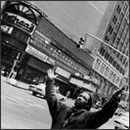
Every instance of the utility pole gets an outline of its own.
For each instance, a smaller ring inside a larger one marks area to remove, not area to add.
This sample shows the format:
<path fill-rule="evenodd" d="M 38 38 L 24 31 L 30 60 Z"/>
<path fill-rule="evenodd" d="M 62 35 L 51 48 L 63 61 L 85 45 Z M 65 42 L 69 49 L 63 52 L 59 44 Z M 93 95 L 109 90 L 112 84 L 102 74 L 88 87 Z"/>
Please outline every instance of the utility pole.
<path fill-rule="evenodd" d="M 18 52 L 18 53 L 15 60 L 14 59 L 13 65 L 9 74 L 8 78 L 11 78 L 14 73 L 15 69 L 14 71 L 16 65 L 17 65 L 20 55 L 20 52 Z"/>

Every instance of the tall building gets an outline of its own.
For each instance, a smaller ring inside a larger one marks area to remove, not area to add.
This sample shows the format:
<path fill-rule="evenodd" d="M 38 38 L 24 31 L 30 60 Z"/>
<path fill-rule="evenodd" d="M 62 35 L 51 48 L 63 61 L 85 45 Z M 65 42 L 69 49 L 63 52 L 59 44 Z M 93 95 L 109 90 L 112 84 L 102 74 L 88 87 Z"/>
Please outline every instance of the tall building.
<path fill-rule="evenodd" d="M 113 88 L 117 88 L 115 90 L 121 87 L 122 87 L 123 77 L 129 77 L 129 65 L 128 67 L 129 59 L 129 16 L 129 2 L 127 1 L 117 1 L 114 8 L 113 12 L 108 22 L 108 24 L 105 32 L 102 38 L 107 44 L 112 46 L 113 47 L 118 50 L 118 51 L 115 51 L 115 50 L 103 44 L 99 47 L 99 51 L 97 57 L 95 58 L 95 62 L 93 68 L 93 69 L 101 75 L 104 79 L 102 77 L 102 83 L 105 79 L 105 85 L 101 86 L 101 89 L 99 89 L 99 93 L 107 93 L 109 94 Z M 126 100 L 125 98 L 126 98 L 130 97 L 126 95 L 130 94 L 128 93 L 129 87 L 124 95 L 123 99 Z M 119 53 L 117 52 L 120 51 L 122 53 Z M 129 100 L 128 98 L 127 101 Z"/>

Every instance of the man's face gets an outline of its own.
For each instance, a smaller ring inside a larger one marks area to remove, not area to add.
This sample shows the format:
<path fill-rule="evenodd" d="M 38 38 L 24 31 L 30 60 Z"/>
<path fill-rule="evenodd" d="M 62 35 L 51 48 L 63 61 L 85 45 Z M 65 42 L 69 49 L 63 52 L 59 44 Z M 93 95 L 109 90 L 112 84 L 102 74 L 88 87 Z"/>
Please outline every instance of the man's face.
<path fill-rule="evenodd" d="M 86 92 L 84 92 L 80 94 L 77 98 L 75 102 L 75 107 L 78 108 L 84 108 L 84 107 L 87 103 L 90 98 L 90 95 Z"/>

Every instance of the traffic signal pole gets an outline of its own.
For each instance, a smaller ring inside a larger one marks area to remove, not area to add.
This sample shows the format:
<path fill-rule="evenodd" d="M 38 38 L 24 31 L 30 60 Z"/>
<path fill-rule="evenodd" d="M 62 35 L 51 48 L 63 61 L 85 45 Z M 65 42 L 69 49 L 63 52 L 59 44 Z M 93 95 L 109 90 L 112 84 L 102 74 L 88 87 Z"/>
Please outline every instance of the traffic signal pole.
<path fill-rule="evenodd" d="M 117 52 L 126 58 L 127 58 L 128 61 L 129 59 L 129 57 L 124 54 L 117 49 L 105 42 L 99 38 L 89 33 L 86 33 L 84 39 L 84 45 L 87 40 L 87 36 L 89 36 L 96 40 L 100 41 L 102 45 L 103 44 L 104 44 Z M 122 76 L 122 81 L 124 78 L 128 78 L 128 77 Z M 81 38 L 80 37 L 80 39 L 81 39 Z M 82 48 L 81 47 L 81 49 L 82 49 Z M 84 50 L 84 49 L 83 48 L 83 50 Z"/>
<path fill-rule="evenodd" d="M 85 34 L 85 38 L 86 40 L 88 35 L 89 36 L 99 41 L 109 47 L 117 52 L 125 57 L 125 58 L 129 59 L 129 57 L 124 54 L 117 49 L 105 42 L 99 38 L 89 33 L 87 33 Z"/>

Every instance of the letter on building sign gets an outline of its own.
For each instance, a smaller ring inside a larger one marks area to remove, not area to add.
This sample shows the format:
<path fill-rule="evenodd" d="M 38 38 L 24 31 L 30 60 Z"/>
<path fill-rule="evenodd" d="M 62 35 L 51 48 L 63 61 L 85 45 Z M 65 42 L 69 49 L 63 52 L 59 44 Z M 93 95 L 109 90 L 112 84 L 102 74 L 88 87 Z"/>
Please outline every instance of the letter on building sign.
<path fill-rule="evenodd" d="M 66 78 L 69 78 L 70 77 L 70 73 L 66 71 L 59 67 L 57 67 L 55 72 L 59 74 L 60 75 L 61 75 Z"/>
<path fill-rule="evenodd" d="M 5 12 L 2 17 L 3 19 L 4 20 L 14 25 L 15 26 L 19 27 L 23 29 L 27 32 L 31 34 L 32 34 L 36 26 L 35 24 L 34 24 L 30 21 L 25 18 L 22 17 L 13 13 Z"/>
<path fill-rule="evenodd" d="M 47 61 L 48 57 L 48 56 L 38 50 L 34 48 L 29 45 L 28 45 L 25 51 L 37 58 L 45 62 Z"/>

